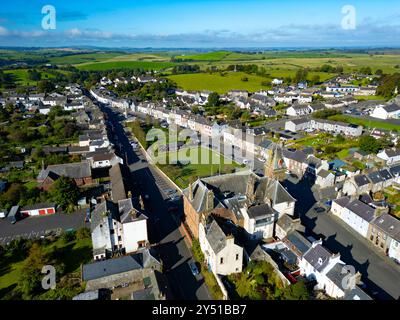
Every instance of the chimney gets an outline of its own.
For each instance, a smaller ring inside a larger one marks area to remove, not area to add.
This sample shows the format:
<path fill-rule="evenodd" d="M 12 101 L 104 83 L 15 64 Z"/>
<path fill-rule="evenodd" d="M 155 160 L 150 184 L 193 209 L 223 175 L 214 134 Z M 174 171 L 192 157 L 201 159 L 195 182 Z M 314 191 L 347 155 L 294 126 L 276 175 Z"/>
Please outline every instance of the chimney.
<path fill-rule="evenodd" d="M 214 209 L 214 194 L 212 190 L 208 190 L 207 192 L 206 205 L 206 211 L 210 211 Z"/>

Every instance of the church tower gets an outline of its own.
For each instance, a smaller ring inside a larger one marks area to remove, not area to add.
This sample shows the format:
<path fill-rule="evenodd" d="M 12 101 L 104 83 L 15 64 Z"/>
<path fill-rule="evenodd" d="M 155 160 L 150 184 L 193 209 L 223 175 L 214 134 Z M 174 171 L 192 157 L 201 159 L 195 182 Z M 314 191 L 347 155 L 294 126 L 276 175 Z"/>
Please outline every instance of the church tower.
<path fill-rule="evenodd" d="M 281 181 L 285 179 L 286 166 L 285 165 L 283 158 L 282 150 L 282 146 L 278 143 L 274 143 L 268 150 L 268 158 L 265 165 L 265 170 L 264 175 L 270 179 L 277 179 L 275 180 Z"/>

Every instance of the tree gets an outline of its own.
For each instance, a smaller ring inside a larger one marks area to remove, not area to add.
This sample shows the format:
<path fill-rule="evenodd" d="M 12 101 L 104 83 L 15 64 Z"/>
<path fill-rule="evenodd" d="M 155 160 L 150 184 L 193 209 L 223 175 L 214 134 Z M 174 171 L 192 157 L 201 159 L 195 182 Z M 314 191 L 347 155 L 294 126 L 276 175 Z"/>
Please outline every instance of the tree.
<path fill-rule="evenodd" d="M 62 207 L 67 208 L 68 206 L 75 205 L 79 198 L 80 193 L 75 181 L 67 177 L 62 176 L 54 182 L 50 190 L 50 196 L 52 200 Z"/>
<path fill-rule="evenodd" d="M 379 143 L 376 139 L 371 136 L 367 135 L 369 136 L 362 136 L 359 140 L 359 145 L 360 149 L 366 152 L 373 153 L 377 153 L 380 149 L 381 147 Z"/>
<path fill-rule="evenodd" d="M 219 106 L 220 102 L 220 97 L 218 93 L 214 92 L 213 92 L 209 95 L 208 99 L 207 106 Z"/>
<path fill-rule="evenodd" d="M 39 81 L 38 84 L 37 88 L 39 92 L 44 93 L 48 93 L 54 91 L 55 87 L 53 83 L 51 81 L 47 80 L 41 80 L 43 81 Z"/>
<path fill-rule="evenodd" d="M 303 82 L 307 80 L 308 72 L 308 70 L 303 68 L 301 69 L 299 69 L 296 73 L 294 80 L 295 83 Z"/>
<path fill-rule="evenodd" d="M 40 292 L 41 288 L 41 282 L 43 275 L 41 272 L 42 267 L 47 264 L 47 257 L 44 252 L 42 248 L 39 244 L 35 242 L 30 249 L 28 257 L 25 261 L 22 269 L 23 271 L 20 276 L 18 283 L 18 286 L 24 297 L 30 299 L 36 294 Z"/>
<path fill-rule="evenodd" d="M 91 235 L 90 230 L 91 229 L 85 228 L 82 228 L 78 229 L 76 233 L 76 237 L 78 240 L 82 240 L 85 239 L 90 238 Z"/>
<path fill-rule="evenodd" d="M 289 286 L 284 289 L 282 298 L 285 300 L 308 300 L 310 296 L 309 291 L 306 284 L 304 280 L 301 280 L 296 283 Z"/>

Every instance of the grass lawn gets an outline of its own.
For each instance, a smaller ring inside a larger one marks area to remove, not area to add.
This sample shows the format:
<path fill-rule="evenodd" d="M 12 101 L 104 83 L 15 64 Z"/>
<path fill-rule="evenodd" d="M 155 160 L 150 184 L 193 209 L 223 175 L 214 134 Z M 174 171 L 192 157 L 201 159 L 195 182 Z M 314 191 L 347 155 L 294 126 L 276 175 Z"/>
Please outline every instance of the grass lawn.
<path fill-rule="evenodd" d="M 76 272 L 80 272 L 80 265 L 90 262 L 92 259 L 92 243 L 90 238 L 79 240 L 74 240 L 68 243 L 64 243 L 60 238 L 55 241 L 47 245 L 44 245 L 44 252 L 46 253 L 55 252 L 59 261 L 61 261 L 65 264 L 67 273 Z M 24 262 L 27 256 L 21 256 L 11 255 L 8 251 L 5 256 L 0 259 L 0 298 L 15 287 L 17 286 L 20 275 L 23 271 Z"/>
<path fill-rule="evenodd" d="M 330 120 L 346 122 L 346 123 L 350 123 L 363 126 L 363 127 L 372 129 L 373 128 L 381 129 L 386 130 L 394 130 L 399 131 L 400 129 L 400 125 L 395 124 L 383 121 L 358 118 L 345 115 L 336 115 L 329 117 Z"/>
<path fill-rule="evenodd" d="M 18 85 L 26 86 L 33 85 L 37 85 L 38 81 L 33 81 L 28 79 L 28 69 L 17 69 L 13 70 L 5 70 L 4 72 L 8 74 L 12 74 L 14 77 Z M 54 78 L 54 75 L 47 72 L 40 71 L 42 76 L 41 75 L 42 80 Z"/>
<path fill-rule="evenodd" d="M 221 174 L 230 173 L 237 169 L 243 167 L 237 163 L 233 162 L 229 159 L 220 155 L 215 152 L 202 147 L 185 150 L 181 150 L 177 153 L 175 153 L 175 159 L 183 161 L 187 157 L 191 162 L 187 164 L 158 164 L 159 168 L 177 184 L 180 188 L 186 188 L 189 184 L 192 181 L 198 177 L 205 177 L 214 175 L 220 172 Z M 172 153 L 170 153 L 170 162 L 174 159 Z M 164 152 L 157 157 L 165 156 Z"/>
<path fill-rule="evenodd" d="M 262 82 L 270 83 L 270 79 L 255 75 L 251 75 L 241 72 L 227 72 L 223 77 L 218 73 L 208 74 L 210 73 L 185 74 L 168 76 L 170 79 L 177 83 L 178 86 L 186 90 L 208 90 L 217 92 L 221 94 L 226 93 L 227 91 L 236 89 L 245 90 L 252 92 L 268 89 L 271 85 L 262 85 Z M 241 81 L 245 76 L 249 81 Z"/>
<path fill-rule="evenodd" d="M 342 151 L 336 153 L 337 157 L 342 160 L 349 156 L 349 149 L 345 149 L 341 150 Z"/>
<path fill-rule="evenodd" d="M 141 61 L 106 61 L 108 62 L 86 63 L 76 65 L 77 68 L 81 70 L 92 71 L 99 71 L 115 69 L 133 69 L 156 70 L 160 70 L 169 68 L 174 66 L 176 64 L 169 62 L 163 62 Z"/>
<path fill-rule="evenodd" d="M 369 96 L 354 96 L 355 99 L 359 101 L 376 100 L 384 100 L 384 101 L 387 99 L 381 96 L 371 95 L 367 95 Z"/>

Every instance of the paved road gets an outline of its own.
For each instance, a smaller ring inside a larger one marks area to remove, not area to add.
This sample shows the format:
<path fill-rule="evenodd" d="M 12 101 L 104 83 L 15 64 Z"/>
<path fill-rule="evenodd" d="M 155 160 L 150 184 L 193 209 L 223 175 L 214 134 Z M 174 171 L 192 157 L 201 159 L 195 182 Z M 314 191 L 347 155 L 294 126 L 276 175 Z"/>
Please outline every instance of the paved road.
<path fill-rule="evenodd" d="M 136 152 L 132 149 L 120 123 L 118 115 L 113 112 L 108 107 L 102 106 L 103 110 L 107 113 L 110 120 L 114 128 L 118 141 L 115 145 L 121 147 L 124 158 L 128 159 L 128 164 L 132 171 L 133 179 L 141 183 L 141 188 L 140 193 L 143 195 L 147 194 L 151 197 L 145 204 L 146 213 L 149 219 L 149 236 L 151 243 L 158 243 L 159 245 L 155 247 L 159 252 L 165 268 L 167 278 L 175 300 L 210 300 L 211 297 L 205 284 L 204 279 L 200 276 L 194 277 L 191 272 L 188 262 L 193 260 L 191 252 L 178 228 L 177 224 L 168 210 L 164 199 L 167 195 L 162 191 L 175 188 L 165 179 L 150 165 L 146 162 L 143 162 L 144 156 L 141 152 Z"/>
<path fill-rule="evenodd" d="M 324 244 L 331 252 L 335 253 L 340 252 L 343 261 L 348 264 L 354 266 L 356 270 L 362 274 L 362 280 L 367 286 L 369 294 L 375 293 L 374 298 L 385 300 L 388 299 L 398 299 L 400 296 L 400 266 L 397 265 L 387 257 L 380 253 L 364 239 L 342 221 L 329 213 L 318 214 L 312 209 L 316 206 L 320 206 L 316 201 L 308 183 L 302 182 L 296 185 L 290 182 L 286 181 L 285 185 L 294 197 L 300 200 L 296 205 L 296 211 L 300 216 L 302 224 L 306 226 L 307 236 L 311 235 L 315 238 L 320 238 L 324 239 Z"/>
<path fill-rule="evenodd" d="M 46 234 L 46 232 L 60 229 L 64 230 L 72 228 L 77 229 L 84 227 L 90 228 L 90 224 L 84 222 L 85 214 L 85 210 L 81 210 L 81 211 L 71 214 L 58 213 L 54 215 L 47 216 L 29 217 L 12 224 L 6 219 L 0 219 L 0 243 L 7 243 L 18 237 L 27 238 L 36 238 Z"/>

